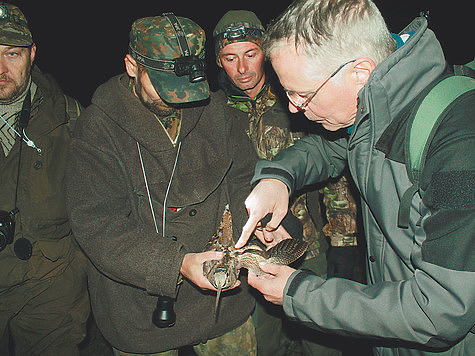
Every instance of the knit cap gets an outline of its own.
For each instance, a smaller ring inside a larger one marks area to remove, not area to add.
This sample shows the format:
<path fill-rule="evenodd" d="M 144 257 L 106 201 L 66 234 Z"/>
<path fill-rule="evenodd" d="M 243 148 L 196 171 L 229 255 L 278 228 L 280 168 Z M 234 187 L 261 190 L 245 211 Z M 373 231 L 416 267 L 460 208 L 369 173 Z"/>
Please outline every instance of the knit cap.
<path fill-rule="evenodd" d="M 264 28 L 261 22 L 253 12 L 245 10 L 230 10 L 219 20 L 213 32 L 213 36 L 215 41 L 215 52 L 218 63 L 219 54 L 226 45 L 236 42 L 253 42 L 260 46 L 261 46 L 264 33 Z"/>

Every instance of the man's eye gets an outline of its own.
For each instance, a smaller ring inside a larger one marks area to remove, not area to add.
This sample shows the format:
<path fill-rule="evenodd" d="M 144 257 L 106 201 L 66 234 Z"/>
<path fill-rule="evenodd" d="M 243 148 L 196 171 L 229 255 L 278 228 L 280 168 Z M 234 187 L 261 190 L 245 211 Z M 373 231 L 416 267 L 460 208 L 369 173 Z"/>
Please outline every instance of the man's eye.
<path fill-rule="evenodd" d="M 17 52 L 8 52 L 7 55 L 9 57 L 15 57 L 19 55 Z"/>

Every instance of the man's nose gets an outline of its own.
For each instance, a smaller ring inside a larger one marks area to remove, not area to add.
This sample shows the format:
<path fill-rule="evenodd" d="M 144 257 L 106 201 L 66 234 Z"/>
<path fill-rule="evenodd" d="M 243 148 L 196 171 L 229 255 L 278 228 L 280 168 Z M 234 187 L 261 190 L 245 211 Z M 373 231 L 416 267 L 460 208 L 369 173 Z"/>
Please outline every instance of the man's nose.
<path fill-rule="evenodd" d="M 4 58 L 3 60 L 0 56 L 0 74 L 3 74 L 7 72 L 8 70 L 6 64 L 5 65 Z"/>
<path fill-rule="evenodd" d="M 242 74 L 246 73 L 247 69 L 247 65 L 245 61 L 243 60 L 239 60 L 238 64 L 238 68 L 237 69 L 240 74 Z"/>

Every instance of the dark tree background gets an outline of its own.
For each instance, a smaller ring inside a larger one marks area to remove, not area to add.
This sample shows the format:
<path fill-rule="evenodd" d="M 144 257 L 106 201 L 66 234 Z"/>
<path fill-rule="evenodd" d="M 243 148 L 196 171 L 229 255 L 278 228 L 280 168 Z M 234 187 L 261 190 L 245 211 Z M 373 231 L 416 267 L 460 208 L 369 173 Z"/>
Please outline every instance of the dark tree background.
<path fill-rule="evenodd" d="M 208 75 L 212 90 L 216 88 L 215 78 L 216 70 L 212 40 L 212 30 L 221 16 L 230 9 L 246 9 L 254 11 L 265 26 L 292 2 L 283 0 L 265 1 L 261 0 L 217 1 L 194 0 L 157 1 L 131 0 L 127 1 L 55 0 L 44 1 L 36 0 L 12 0 L 9 2 L 20 7 L 27 18 L 37 46 L 36 63 L 42 71 L 52 74 L 66 93 L 76 98 L 84 105 L 88 105 L 96 88 L 110 77 L 124 71 L 123 59 L 126 54 L 130 27 L 134 20 L 142 17 L 158 15 L 166 11 L 171 11 L 180 16 L 189 17 L 202 26 L 208 37 L 207 45 Z M 436 33 L 446 53 L 447 59 L 451 64 L 468 62 L 473 56 L 473 33 L 469 31 L 468 18 L 469 9 L 455 6 L 455 2 L 405 0 L 401 1 L 385 0 L 376 1 L 392 32 L 398 32 L 423 10 L 430 10 L 430 26 Z"/>

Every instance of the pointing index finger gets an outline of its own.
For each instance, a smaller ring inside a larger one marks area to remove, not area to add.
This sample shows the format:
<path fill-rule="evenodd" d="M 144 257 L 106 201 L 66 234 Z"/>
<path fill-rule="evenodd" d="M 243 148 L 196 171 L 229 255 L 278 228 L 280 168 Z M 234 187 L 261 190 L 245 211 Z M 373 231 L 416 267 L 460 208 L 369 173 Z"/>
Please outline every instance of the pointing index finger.
<path fill-rule="evenodd" d="M 255 229 L 260 219 L 258 215 L 251 215 L 248 219 L 242 230 L 241 236 L 235 246 L 235 248 L 240 248 L 244 246 L 247 242 L 251 235 Z"/>

